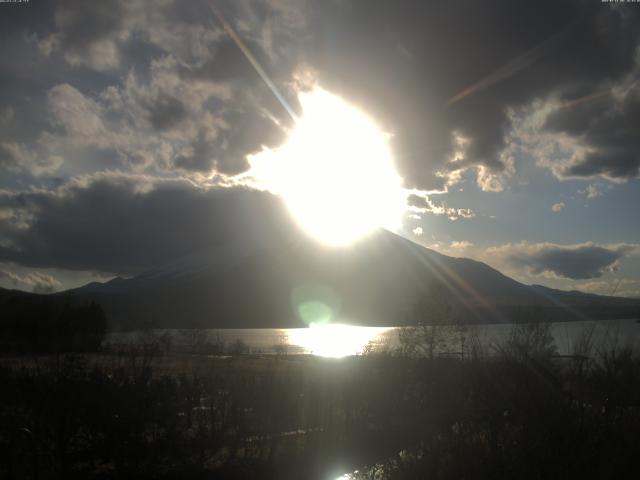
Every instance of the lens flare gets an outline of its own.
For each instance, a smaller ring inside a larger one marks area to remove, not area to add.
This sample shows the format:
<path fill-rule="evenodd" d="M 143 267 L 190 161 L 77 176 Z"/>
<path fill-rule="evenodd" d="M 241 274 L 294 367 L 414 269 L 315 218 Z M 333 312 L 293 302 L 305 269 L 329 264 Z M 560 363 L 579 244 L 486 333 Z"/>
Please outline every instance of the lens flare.
<path fill-rule="evenodd" d="M 304 324 L 309 325 L 313 324 L 317 325 L 328 324 L 334 320 L 339 316 L 341 307 L 341 298 L 334 290 L 327 286 L 318 284 L 306 284 L 295 287 L 291 293 L 291 306 L 293 310 Z"/>

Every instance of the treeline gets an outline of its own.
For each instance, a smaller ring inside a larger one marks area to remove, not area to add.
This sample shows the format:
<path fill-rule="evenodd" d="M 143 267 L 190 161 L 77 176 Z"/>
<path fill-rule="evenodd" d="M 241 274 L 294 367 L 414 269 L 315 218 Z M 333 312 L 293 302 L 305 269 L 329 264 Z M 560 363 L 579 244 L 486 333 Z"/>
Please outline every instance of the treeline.
<path fill-rule="evenodd" d="M 103 309 L 95 302 L 76 303 L 70 295 L 38 295 L 14 291 L 16 292 L 5 292 L 0 298 L 0 351 L 24 353 L 29 352 L 86 352 L 98 350 L 105 335 L 107 323 Z"/>

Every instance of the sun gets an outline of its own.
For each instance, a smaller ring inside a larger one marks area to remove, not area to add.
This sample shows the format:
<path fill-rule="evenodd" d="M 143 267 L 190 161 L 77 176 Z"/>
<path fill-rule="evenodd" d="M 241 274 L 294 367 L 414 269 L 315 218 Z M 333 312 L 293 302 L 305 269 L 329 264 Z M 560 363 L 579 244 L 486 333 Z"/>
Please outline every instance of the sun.
<path fill-rule="evenodd" d="M 269 153 L 267 160 L 263 155 L 249 160 L 254 168 L 283 199 L 296 222 L 311 236 L 324 244 L 336 246 L 348 245 L 381 227 L 393 230 L 399 227 L 405 204 L 401 178 L 396 171 L 388 142 L 389 138 L 368 116 L 339 97 L 317 87 L 314 91 L 298 94 L 303 115 L 297 120 L 284 145 Z"/>

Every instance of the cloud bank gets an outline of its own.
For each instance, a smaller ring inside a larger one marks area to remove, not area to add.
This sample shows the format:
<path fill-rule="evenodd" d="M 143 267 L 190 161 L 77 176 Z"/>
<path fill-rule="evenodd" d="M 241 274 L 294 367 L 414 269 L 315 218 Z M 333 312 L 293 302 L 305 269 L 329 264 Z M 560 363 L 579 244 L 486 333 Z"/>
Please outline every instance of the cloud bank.
<path fill-rule="evenodd" d="M 616 271 L 620 259 L 625 256 L 638 251 L 638 245 L 626 244 L 603 246 L 590 243 L 571 245 L 560 245 L 549 243 L 531 244 L 524 242 L 517 244 L 509 244 L 488 249 L 487 255 L 499 257 L 512 266 L 525 269 L 532 275 L 550 275 L 574 280 L 599 278 L 606 272 Z"/>
<path fill-rule="evenodd" d="M 189 181 L 176 179 L 166 180 L 111 172 L 70 181 L 53 191 L 37 190 L 26 192 L 0 192 L 0 260 L 33 267 L 48 267 L 107 272 L 117 274 L 134 274 L 196 251 L 217 245 L 241 242 L 266 241 L 266 236 L 277 234 L 287 221 L 277 199 L 269 194 L 241 189 L 218 189 L 196 188 Z"/>

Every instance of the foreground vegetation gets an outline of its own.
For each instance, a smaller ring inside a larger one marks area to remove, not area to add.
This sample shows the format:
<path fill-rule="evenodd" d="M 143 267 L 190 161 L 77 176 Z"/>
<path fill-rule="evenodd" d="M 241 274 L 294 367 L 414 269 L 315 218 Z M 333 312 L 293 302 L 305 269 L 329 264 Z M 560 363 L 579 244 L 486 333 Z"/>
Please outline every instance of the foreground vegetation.
<path fill-rule="evenodd" d="M 352 471 L 351 478 L 506 478 L 628 478 L 634 474 L 640 449 L 640 358 L 616 340 L 604 345 L 593 345 L 588 331 L 574 346 L 574 356 L 557 358 L 545 324 L 516 325 L 510 339 L 486 352 L 478 345 L 466 345 L 466 355 L 443 357 L 430 349 L 443 334 L 433 326 L 412 330 L 400 351 L 333 360 L 302 356 L 263 356 L 236 355 L 226 358 L 201 355 L 160 354 L 160 349 L 142 348 L 102 354 L 54 354 L 3 358 L 0 369 L 0 478 L 182 478 L 334 478 Z"/>
<path fill-rule="evenodd" d="M 94 302 L 77 302 L 69 295 L 40 295 L 23 292 L 11 291 L 7 292 L 0 289 L 0 352 L 32 353 L 37 352 L 91 352 L 99 349 L 103 341 L 107 327 L 107 321 L 102 307 Z"/>

